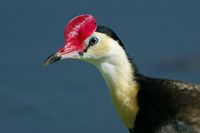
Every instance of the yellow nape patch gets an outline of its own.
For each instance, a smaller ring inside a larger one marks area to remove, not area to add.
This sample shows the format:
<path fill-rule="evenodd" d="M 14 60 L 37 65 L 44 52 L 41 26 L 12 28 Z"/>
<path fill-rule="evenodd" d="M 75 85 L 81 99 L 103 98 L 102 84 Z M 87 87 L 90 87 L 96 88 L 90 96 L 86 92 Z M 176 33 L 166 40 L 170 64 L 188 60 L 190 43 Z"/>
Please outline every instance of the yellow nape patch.
<path fill-rule="evenodd" d="M 134 128 L 134 124 L 138 110 L 139 110 L 139 108 L 137 104 L 137 95 L 138 89 L 136 85 L 134 84 L 130 85 L 130 88 L 123 88 L 123 86 L 122 85 L 120 90 L 120 88 L 112 88 L 118 92 L 113 92 L 117 94 L 112 94 L 112 98 L 117 111 L 121 117 L 127 128 Z"/>

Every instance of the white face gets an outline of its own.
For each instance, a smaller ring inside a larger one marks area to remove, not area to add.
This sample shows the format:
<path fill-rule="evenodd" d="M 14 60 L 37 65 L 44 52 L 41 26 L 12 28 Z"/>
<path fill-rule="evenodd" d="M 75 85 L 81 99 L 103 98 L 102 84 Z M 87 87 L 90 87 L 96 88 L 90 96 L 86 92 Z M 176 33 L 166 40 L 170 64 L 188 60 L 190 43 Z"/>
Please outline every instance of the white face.
<path fill-rule="evenodd" d="M 89 63 L 96 64 L 97 62 L 101 62 L 102 60 L 106 60 L 115 55 L 117 51 L 115 51 L 117 46 L 118 48 L 119 46 L 118 42 L 113 39 L 105 34 L 97 32 L 95 32 L 84 41 L 84 45 L 85 45 L 87 50 L 81 55 L 80 54 L 80 59 L 84 61 L 91 62 Z"/>

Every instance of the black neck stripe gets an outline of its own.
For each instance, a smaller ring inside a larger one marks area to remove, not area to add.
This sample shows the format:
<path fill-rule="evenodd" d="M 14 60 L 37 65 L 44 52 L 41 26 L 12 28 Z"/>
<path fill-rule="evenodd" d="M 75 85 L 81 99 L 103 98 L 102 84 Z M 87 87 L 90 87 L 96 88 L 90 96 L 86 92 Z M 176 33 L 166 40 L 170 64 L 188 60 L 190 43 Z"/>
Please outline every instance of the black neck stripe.
<path fill-rule="evenodd" d="M 104 26 L 98 25 L 96 31 L 102 33 L 106 34 L 107 35 L 117 41 L 118 41 L 119 45 L 122 46 L 123 49 L 125 49 L 124 45 L 123 44 L 119 38 L 114 32 L 114 31 L 109 28 Z"/>

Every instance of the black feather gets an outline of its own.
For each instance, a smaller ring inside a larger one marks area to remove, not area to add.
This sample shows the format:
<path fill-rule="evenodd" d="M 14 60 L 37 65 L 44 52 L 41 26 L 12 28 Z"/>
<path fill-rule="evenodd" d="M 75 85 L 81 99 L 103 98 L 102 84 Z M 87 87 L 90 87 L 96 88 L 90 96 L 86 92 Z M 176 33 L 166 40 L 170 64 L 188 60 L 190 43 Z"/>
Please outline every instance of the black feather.
<path fill-rule="evenodd" d="M 137 98 L 139 107 L 139 111 L 137 115 L 136 120 L 134 124 L 135 128 L 134 129 L 134 133 L 155 133 L 159 130 L 161 131 L 157 133 L 172 133 L 163 131 L 170 128 L 160 128 L 168 124 L 169 125 L 175 121 L 180 121 L 184 122 L 185 128 L 190 127 L 191 129 L 183 133 L 194 133 L 196 132 L 191 132 L 194 127 L 198 128 L 198 131 L 200 131 L 200 86 L 198 85 L 190 84 L 179 81 L 163 79 L 159 79 L 146 77 L 138 74 L 137 81 L 139 85 L 139 90 Z M 182 133 L 182 131 L 177 129 L 172 129 L 178 133 Z"/>
<path fill-rule="evenodd" d="M 119 38 L 112 29 L 109 28 L 104 26 L 98 25 L 96 31 L 102 33 L 106 34 L 107 35 L 117 41 L 118 41 L 119 45 L 125 50 L 125 48 L 123 44 Z"/>

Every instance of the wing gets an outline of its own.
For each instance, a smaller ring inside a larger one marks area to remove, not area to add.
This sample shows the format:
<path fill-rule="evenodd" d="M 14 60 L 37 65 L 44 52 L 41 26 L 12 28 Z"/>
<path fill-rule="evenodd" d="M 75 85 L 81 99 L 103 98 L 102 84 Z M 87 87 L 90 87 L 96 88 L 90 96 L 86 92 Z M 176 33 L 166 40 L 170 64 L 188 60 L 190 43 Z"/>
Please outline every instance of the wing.
<path fill-rule="evenodd" d="M 138 99 L 139 111 L 135 123 L 135 133 L 143 133 L 147 132 L 152 133 L 195 133 L 194 127 L 200 131 L 200 85 L 191 84 L 173 80 L 162 79 L 150 78 L 142 76 L 137 79 L 140 87 L 138 95 Z M 180 121 L 171 123 L 171 121 Z M 183 128 L 185 132 L 182 131 Z M 188 128 L 188 130 L 184 129 Z"/>
<path fill-rule="evenodd" d="M 184 122 L 180 121 L 175 121 L 177 122 L 173 122 L 169 124 L 167 124 L 165 125 L 160 127 L 157 131 L 154 132 L 156 133 L 200 133 L 197 131 L 199 130 L 195 128 L 195 126 L 185 124 Z"/>
<path fill-rule="evenodd" d="M 199 129 L 194 126 L 185 124 L 184 122 L 180 121 L 174 121 L 172 122 L 159 127 L 158 130 L 157 130 L 153 133 L 199 133 Z M 133 129 L 129 129 L 129 131 L 130 133 L 134 133 Z"/>

